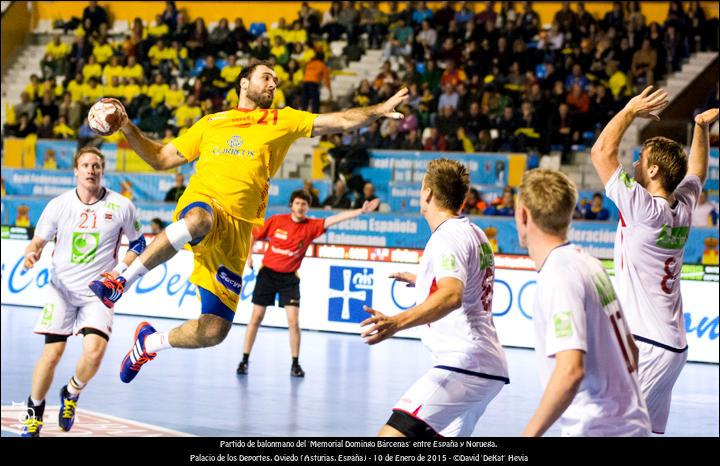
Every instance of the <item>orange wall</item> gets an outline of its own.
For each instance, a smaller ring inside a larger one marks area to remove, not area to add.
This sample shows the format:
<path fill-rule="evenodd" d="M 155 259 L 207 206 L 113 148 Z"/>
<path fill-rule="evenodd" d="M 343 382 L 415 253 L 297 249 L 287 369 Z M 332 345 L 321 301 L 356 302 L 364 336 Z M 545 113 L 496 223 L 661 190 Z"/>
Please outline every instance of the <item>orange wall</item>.
<path fill-rule="evenodd" d="M 301 2 L 241 2 L 237 1 L 219 2 L 180 1 L 176 2 L 179 9 L 185 9 L 193 19 L 201 15 L 208 22 L 217 21 L 225 16 L 232 22 L 235 17 L 242 17 L 247 26 L 254 21 L 273 22 L 282 16 L 288 19 L 295 19 Z M 156 15 L 164 10 L 164 1 L 135 2 L 131 1 L 101 1 L 100 4 L 107 9 L 115 19 L 122 19 L 131 21 L 136 15 L 150 22 Z M 75 16 L 81 17 L 87 2 L 57 1 L 35 1 L 40 19 L 65 19 Z M 667 16 L 668 2 L 641 2 L 642 10 L 646 17 L 648 23 L 654 21 L 663 22 Z M 559 2 L 535 2 L 534 7 L 540 15 L 543 23 L 551 23 L 553 15 L 560 7 Z M 587 10 L 599 16 L 612 9 L 612 2 L 585 2 Z M 701 2 L 708 17 L 718 17 L 720 8 L 717 2 Z M 309 2 L 311 6 L 321 11 L 326 11 L 330 2 Z M 477 11 L 484 9 L 484 2 L 478 2 L 474 4 Z M 431 8 L 437 8 L 440 2 L 430 2 Z M 387 9 L 387 2 L 383 2 L 383 9 Z M 516 2 L 516 9 L 520 10 L 519 2 Z M 498 12 L 500 7 L 497 1 Z"/>
<path fill-rule="evenodd" d="M 1 62 L 4 66 L 15 49 L 23 44 L 25 39 L 26 34 L 30 31 L 31 15 L 28 9 L 28 2 L 24 1 L 16 1 L 11 4 L 6 12 L 2 16 L 2 29 Z"/>

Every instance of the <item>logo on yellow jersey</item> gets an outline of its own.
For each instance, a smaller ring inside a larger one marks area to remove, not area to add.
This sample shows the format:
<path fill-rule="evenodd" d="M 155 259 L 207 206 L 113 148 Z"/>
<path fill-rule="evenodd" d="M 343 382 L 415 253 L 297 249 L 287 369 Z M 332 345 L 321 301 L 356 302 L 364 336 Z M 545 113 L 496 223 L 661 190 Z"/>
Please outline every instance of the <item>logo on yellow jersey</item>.
<path fill-rule="evenodd" d="M 246 142 L 238 135 L 234 135 L 226 141 L 227 147 L 222 147 L 214 146 L 212 152 L 213 155 L 232 155 L 246 157 L 251 158 L 255 157 L 254 151 L 246 149 L 242 149 L 242 145 Z"/>

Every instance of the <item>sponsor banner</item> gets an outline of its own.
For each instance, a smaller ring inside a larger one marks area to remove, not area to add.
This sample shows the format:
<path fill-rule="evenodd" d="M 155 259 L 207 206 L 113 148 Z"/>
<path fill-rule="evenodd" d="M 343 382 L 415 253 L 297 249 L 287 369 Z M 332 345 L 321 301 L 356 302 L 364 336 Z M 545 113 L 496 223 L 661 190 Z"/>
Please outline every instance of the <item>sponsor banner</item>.
<path fill-rule="evenodd" d="M 76 180 L 72 169 L 72 159 L 66 170 L 3 169 L 3 177 L 7 196 L 41 196 L 54 197 L 76 187 Z M 165 198 L 166 193 L 175 186 L 175 174 L 171 173 L 144 174 L 125 172 L 120 173 L 112 172 L 108 169 L 104 177 L 104 184 L 110 189 L 122 193 L 137 202 L 162 202 Z M 303 188 L 303 180 L 297 179 L 276 179 L 271 182 L 268 201 L 270 206 L 284 206 L 288 204 L 290 195 L 292 191 Z M 327 196 L 330 190 L 330 183 L 326 181 L 315 181 L 314 186 L 318 191 L 318 196 L 321 201 Z M 186 177 L 186 184 L 190 181 Z"/>
<path fill-rule="evenodd" d="M 378 185 L 384 181 L 407 182 L 421 183 L 428 162 L 436 158 L 445 157 L 460 161 L 468 167 L 472 184 L 502 186 L 508 184 L 508 174 L 510 163 L 510 154 L 486 153 L 431 152 L 393 151 L 371 151 L 369 165 L 374 171 L 364 173 L 377 175 L 382 171 L 386 172 L 382 179 L 378 179 Z M 377 178 L 370 177 L 374 182 Z"/>
<path fill-rule="evenodd" d="M 720 169 L 720 150 L 716 147 L 711 147 L 709 151 L 709 157 L 708 164 L 709 162 L 708 176 L 704 185 L 704 189 L 717 193 L 719 189 Z M 634 148 L 632 153 L 633 157 L 633 162 L 637 161 L 641 152 L 641 148 Z M 690 149 L 686 148 L 686 153 L 690 153 Z"/>
<path fill-rule="evenodd" d="M 415 249 L 422 248 L 432 234 L 424 218 L 418 214 L 397 215 L 393 214 L 373 213 L 345 221 L 333 226 L 315 241 L 319 243 L 368 246 L 380 248 L 400 248 Z M 583 247 L 592 255 L 601 259 L 612 259 L 617 224 L 613 222 L 577 221 L 571 225 L 568 236 L 569 240 Z M 493 247 L 494 253 L 521 255 L 528 253 L 518 243 L 516 226 L 513 218 L 492 216 L 474 216 L 470 219 L 484 230 Z M 692 228 L 685 248 L 684 263 L 689 264 L 718 265 L 718 229 L 711 227 L 700 228 Z M 47 203 L 47 199 L 17 196 L 2 197 L 2 225 L 35 226 Z M 144 232 L 150 232 L 149 221 L 156 217 L 167 223 L 171 222 L 175 206 L 171 203 L 153 202 L 135 202 Z M 329 210 L 312 209 L 308 215 L 318 218 L 324 218 L 337 213 Z M 289 213 L 287 206 L 270 206 L 266 216 Z"/>
<path fill-rule="evenodd" d="M 299 272 L 301 279 L 301 326 L 305 329 L 361 333 L 359 323 L 367 317 L 361 306 L 365 305 L 392 316 L 413 306 L 417 300 L 415 289 L 387 277 L 394 272 L 417 272 L 418 264 L 362 260 L 326 259 L 315 257 L 306 257 Z M 191 252 L 183 250 L 168 262 L 154 269 L 133 285 L 115 307 L 116 313 L 189 319 L 198 317 L 200 310 L 197 288 L 188 281 L 193 265 Z M 506 258 L 498 257 L 493 302 L 494 321 L 502 344 L 508 346 L 533 347 L 532 309 L 536 284 L 536 272 L 524 269 L 530 264 L 526 257 Z M 681 280 L 686 329 L 688 333 L 689 360 L 718 363 L 718 314 L 719 302 L 717 270 L 714 266 L 715 281 Z M 37 266 L 28 272 L 22 272 L 23 251 L 28 241 L 2 239 L 2 303 L 41 307 L 45 305 L 43 288 L 47 287 L 52 244 L 47 246 Z M 235 323 L 247 323 L 252 313 L 251 298 L 257 276 L 257 270 L 245 269 L 242 279 L 243 283 Z M 265 318 L 264 325 L 287 327 L 286 314 L 280 309 L 271 306 Z M 419 338 L 421 330 L 416 328 L 403 332 L 400 336 Z M 255 254 L 255 263 L 260 264 L 263 256 Z"/>

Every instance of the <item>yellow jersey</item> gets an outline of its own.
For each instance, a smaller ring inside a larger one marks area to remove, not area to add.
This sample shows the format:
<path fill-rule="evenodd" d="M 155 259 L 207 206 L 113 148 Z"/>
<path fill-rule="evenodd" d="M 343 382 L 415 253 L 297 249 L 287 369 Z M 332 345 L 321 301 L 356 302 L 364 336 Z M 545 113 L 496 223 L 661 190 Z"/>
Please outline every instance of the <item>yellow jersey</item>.
<path fill-rule="evenodd" d="M 83 86 L 86 84 L 82 84 L 72 79 L 68 84 L 66 89 L 71 95 L 73 102 L 78 102 L 82 100 L 83 94 Z"/>
<path fill-rule="evenodd" d="M 229 84 L 233 84 L 241 71 L 241 67 L 237 65 L 233 66 L 228 66 L 224 67 L 221 71 L 221 77 Z"/>
<path fill-rule="evenodd" d="M 112 78 L 115 77 L 122 79 L 123 77 L 123 67 L 118 65 L 119 66 L 112 66 L 109 64 L 104 67 L 102 76 L 103 78 L 104 84 L 108 85 L 112 83 Z"/>
<path fill-rule="evenodd" d="M 140 64 L 136 64 L 131 67 L 127 66 L 123 67 L 122 77 L 127 79 L 136 78 L 138 81 L 138 83 L 142 83 L 144 80 L 144 70 Z"/>
<path fill-rule="evenodd" d="M 165 95 L 169 89 L 169 86 L 166 84 L 151 84 L 147 89 L 146 93 L 151 99 L 151 105 L 153 108 L 156 107 L 164 101 Z"/>
<path fill-rule="evenodd" d="M 92 55 L 93 54 L 99 64 L 105 64 L 110 58 L 114 52 L 112 46 L 108 44 L 101 45 L 98 44 L 93 47 Z"/>
<path fill-rule="evenodd" d="M 101 79 L 102 75 L 102 68 L 100 64 L 96 63 L 97 64 L 87 64 L 83 66 L 82 71 L 83 76 L 85 83 L 92 77 L 96 78 Z"/>
<path fill-rule="evenodd" d="M 180 89 L 174 90 L 170 89 L 165 92 L 164 99 L 165 104 L 168 108 L 173 109 L 179 107 L 185 101 L 185 97 L 184 92 Z"/>
<path fill-rule="evenodd" d="M 105 96 L 104 89 L 102 85 L 98 85 L 94 88 L 87 84 L 83 84 L 83 99 L 88 103 L 93 103 Z"/>
<path fill-rule="evenodd" d="M 198 106 L 189 106 L 184 104 L 179 107 L 175 110 L 176 126 L 179 128 L 189 127 L 202 117 L 202 109 Z M 191 119 L 191 124 L 186 124 L 187 119 Z"/>
<path fill-rule="evenodd" d="M 47 44 L 46 50 L 46 54 L 50 56 L 52 59 L 57 60 L 65 58 L 70 52 L 70 47 L 65 43 L 62 42 L 56 46 L 53 41 Z"/>
<path fill-rule="evenodd" d="M 271 109 L 258 109 L 252 110 L 236 109 L 207 115 L 191 127 L 188 132 L 173 140 L 173 145 L 190 162 L 199 158 L 196 169 L 183 196 L 188 196 L 213 199 L 232 216 L 250 223 L 263 224 L 267 205 L 270 179 L 280 167 L 292 143 L 300 137 L 311 137 L 314 121 L 317 115 L 287 107 L 281 110 Z"/>

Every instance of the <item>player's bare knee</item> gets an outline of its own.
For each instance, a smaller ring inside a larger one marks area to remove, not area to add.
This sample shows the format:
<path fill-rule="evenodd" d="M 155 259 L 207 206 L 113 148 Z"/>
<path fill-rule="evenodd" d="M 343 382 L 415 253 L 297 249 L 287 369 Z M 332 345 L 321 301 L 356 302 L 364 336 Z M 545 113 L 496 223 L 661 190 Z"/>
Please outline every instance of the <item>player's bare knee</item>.
<path fill-rule="evenodd" d="M 64 352 L 64 345 L 56 344 L 47 344 L 44 349 L 42 355 L 42 359 L 45 364 L 53 367 L 57 365 L 61 359 Z"/>
<path fill-rule="evenodd" d="M 209 233 L 212 227 L 213 220 L 212 215 L 202 208 L 199 207 L 195 207 L 188 212 L 184 217 L 185 223 L 193 239 L 205 236 Z"/>
<path fill-rule="evenodd" d="M 214 346 L 222 342 L 226 337 L 231 327 L 232 323 L 216 316 L 206 315 L 201 316 L 197 330 L 197 336 L 199 341 L 203 347 L 209 347 Z"/>

